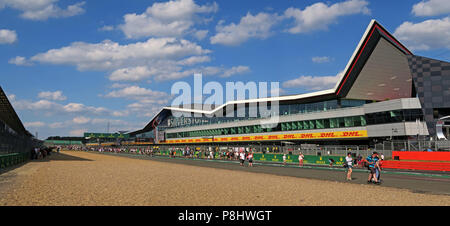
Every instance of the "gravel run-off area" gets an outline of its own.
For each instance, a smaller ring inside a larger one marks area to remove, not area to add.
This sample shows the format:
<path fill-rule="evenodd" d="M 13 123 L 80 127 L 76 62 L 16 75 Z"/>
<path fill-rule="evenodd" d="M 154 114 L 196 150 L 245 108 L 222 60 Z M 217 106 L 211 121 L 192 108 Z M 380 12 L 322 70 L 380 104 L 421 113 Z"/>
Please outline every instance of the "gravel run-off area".
<path fill-rule="evenodd" d="M 441 205 L 450 206 L 450 196 L 414 193 L 408 190 L 389 188 L 381 186 L 316 180 L 248 172 L 185 165 L 82 152 L 64 151 L 59 154 L 55 153 L 45 160 L 34 160 L 16 168 L 0 174 L 0 205 L 34 205 L 59 205 L 93 206 L 114 205 L 176 206 L 181 205 L 195 206 L 199 205 L 214 206 L 218 205 L 233 206 L 259 205 L 264 206 L 319 206 L 330 205 L 334 206 L 351 205 Z"/>

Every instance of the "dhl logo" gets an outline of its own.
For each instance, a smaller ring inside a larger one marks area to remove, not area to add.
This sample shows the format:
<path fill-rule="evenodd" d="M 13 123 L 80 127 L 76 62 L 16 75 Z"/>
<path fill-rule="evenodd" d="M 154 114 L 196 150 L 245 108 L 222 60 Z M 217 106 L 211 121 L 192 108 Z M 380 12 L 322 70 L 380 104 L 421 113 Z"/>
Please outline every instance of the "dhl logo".
<path fill-rule="evenodd" d="M 343 135 L 341 136 L 348 137 L 355 137 L 359 136 L 359 133 L 356 131 L 352 132 L 343 132 Z"/>
<path fill-rule="evenodd" d="M 322 133 L 321 132 L 320 137 L 335 137 L 335 134 L 332 132 L 328 132 L 330 133 Z"/>
<path fill-rule="evenodd" d="M 247 136 L 239 137 L 225 137 L 213 139 L 209 139 L 205 138 L 201 139 L 191 139 L 169 140 L 165 143 L 183 143 L 206 142 L 210 142 L 217 141 L 221 142 L 234 141 L 249 141 L 268 140 L 272 140 L 295 139 L 327 139 L 334 138 L 332 139 L 340 138 L 363 137 L 367 137 L 367 131 L 363 130 L 364 131 L 346 131 L 330 132 L 312 133 L 292 134 L 270 135 Z"/>

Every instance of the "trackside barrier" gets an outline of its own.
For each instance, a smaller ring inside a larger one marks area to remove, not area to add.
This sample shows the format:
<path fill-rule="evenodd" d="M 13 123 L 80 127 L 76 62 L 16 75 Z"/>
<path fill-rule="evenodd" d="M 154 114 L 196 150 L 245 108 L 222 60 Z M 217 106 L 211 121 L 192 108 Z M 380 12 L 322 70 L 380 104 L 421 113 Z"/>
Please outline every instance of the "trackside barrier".
<path fill-rule="evenodd" d="M 397 169 L 418 170 L 422 170 L 441 171 L 450 171 L 450 163 L 438 162 L 419 162 L 391 161 L 385 160 L 387 161 L 383 161 L 382 167 L 384 168 Z"/>
<path fill-rule="evenodd" d="M 13 153 L 9 154 L 6 154 L 0 155 L 0 168 L 4 168 L 12 166 L 29 160 L 30 156 L 29 157 L 29 153 Z"/>
<path fill-rule="evenodd" d="M 334 165 L 342 165 L 345 160 L 345 156 L 320 156 L 308 155 L 304 155 L 304 164 L 314 164 L 329 165 L 329 158 L 335 160 Z M 283 163 L 283 154 L 270 154 L 254 153 L 253 158 L 255 161 L 274 162 Z M 300 155 L 292 155 L 286 154 L 286 163 L 299 163 L 298 156 Z M 161 150 L 158 155 L 166 156 L 170 156 L 170 151 Z M 175 151 L 175 156 L 182 156 L 182 151 Z M 201 152 L 199 152 L 200 158 L 204 158 L 208 157 Z M 217 152 L 214 157 L 219 160 L 220 154 Z M 197 152 L 194 152 L 194 156 L 195 154 Z"/>
<path fill-rule="evenodd" d="M 308 155 L 304 155 L 304 158 L 303 163 L 306 164 L 317 164 L 328 165 L 329 163 L 329 159 L 333 159 L 335 161 L 333 165 L 341 165 L 345 162 L 345 157 L 343 156 L 320 156 Z M 254 160 L 257 161 L 278 162 L 283 162 L 283 154 L 269 154 L 255 153 L 254 156 Z M 288 155 L 287 153 L 286 158 L 286 162 L 289 163 L 299 163 L 298 156 L 300 155 Z"/>
<path fill-rule="evenodd" d="M 413 151 L 394 151 L 392 154 L 393 158 L 398 157 L 400 161 L 401 160 L 417 160 L 436 161 L 450 161 L 450 152 L 433 152 Z"/>

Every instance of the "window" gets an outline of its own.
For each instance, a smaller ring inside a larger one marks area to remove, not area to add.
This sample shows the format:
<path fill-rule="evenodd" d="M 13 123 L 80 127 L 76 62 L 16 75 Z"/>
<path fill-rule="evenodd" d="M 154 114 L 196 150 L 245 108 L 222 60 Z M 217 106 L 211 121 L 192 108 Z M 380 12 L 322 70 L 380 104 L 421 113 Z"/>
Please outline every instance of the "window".
<path fill-rule="evenodd" d="M 345 127 L 353 127 L 354 123 L 353 122 L 353 117 L 344 117 L 344 123 Z"/>
<path fill-rule="evenodd" d="M 316 124 L 316 128 L 319 129 L 323 129 L 324 127 L 324 122 L 323 121 L 325 120 L 321 119 L 318 119 L 320 120 L 315 120 Z"/>

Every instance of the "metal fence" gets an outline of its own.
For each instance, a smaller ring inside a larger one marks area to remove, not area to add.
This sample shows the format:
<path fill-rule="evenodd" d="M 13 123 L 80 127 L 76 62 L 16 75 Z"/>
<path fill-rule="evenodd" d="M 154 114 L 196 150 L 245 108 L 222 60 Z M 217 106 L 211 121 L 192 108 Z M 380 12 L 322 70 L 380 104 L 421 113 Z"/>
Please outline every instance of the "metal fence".
<path fill-rule="evenodd" d="M 6 131 L 0 131 L 0 154 L 17 153 L 30 153 L 32 149 L 35 145 L 30 137 L 18 135 L 13 134 Z"/>
<path fill-rule="evenodd" d="M 375 145 L 375 149 L 378 150 L 382 150 L 403 151 L 426 151 L 429 149 L 433 151 L 450 151 L 450 141 L 439 141 L 417 140 L 405 140 L 403 141 L 385 141 L 381 143 Z"/>
<path fill-rule="evenodd" d="M 423 151 L 429 149 L 433 151 L 450 151 L 450 141 L 440 141 L 408 140 L 403 141 L 385 141 L 370 147 L 367 145 L 328 145 L 306 144 L 289 144 L 287 143 L 282 145 L 248 144 L 219 143 L 215 144 L 197 144 L 163 145 L 159 146 L 159 150 L 168 150 L 172 149 L 177 150 L 185 150 L 187 147 L 191 150 L 206 151 L 226 151 L 235 148 L 245 148 L 246 151 L 251 151 L 259 153 L 278 153 L 295 154 L 303 153 L 304 155 L 325 156 L 345 156 L 349 151 L 355 156 L 361 155 L 365 157 L 370 155 L 375 151 L 384 155 L 385 158 L 392 158 L 392 151 Z M 124 148 L 133 149 L 150 148 L 156 145 L 151 145 L 147 146 L 121 146 Z"/>

